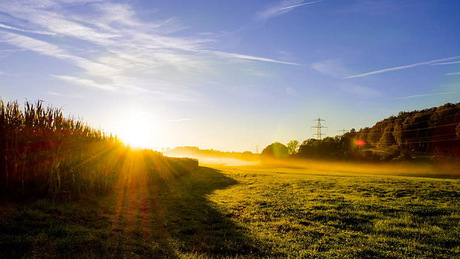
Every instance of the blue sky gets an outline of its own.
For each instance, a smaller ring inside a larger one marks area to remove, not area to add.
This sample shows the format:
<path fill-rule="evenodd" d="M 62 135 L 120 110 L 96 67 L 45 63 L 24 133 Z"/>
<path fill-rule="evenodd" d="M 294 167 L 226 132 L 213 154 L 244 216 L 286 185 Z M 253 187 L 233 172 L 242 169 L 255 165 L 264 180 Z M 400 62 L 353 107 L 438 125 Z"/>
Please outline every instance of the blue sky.
<path fill-rule="evenodd" d="M 301 141 L 313 137 L 313 120 L 319 117 L 326 120 L 327 134 L 332 137 L 341 133 L 337 130 L 372 126 L 375 122 L 399 112 L 426 108 L 460 100 L 460 1 L 387 0 L 383 1 L 341 0 L 306 1 L 298 0 L 268 1 L 139 1 L 56 0 L 20 1 L 0 1 L 0 95 L 3 100 L 42 100 L 55 107 L 62 107 L 64 113 L 82 119 L 94 127 L 118 134 L 134 143 L 153 148 L 190 145 L 222 150 L 255 151 L 257 145 L 262 148 L 274 141 L 287 142 L 293 139 Z"/>

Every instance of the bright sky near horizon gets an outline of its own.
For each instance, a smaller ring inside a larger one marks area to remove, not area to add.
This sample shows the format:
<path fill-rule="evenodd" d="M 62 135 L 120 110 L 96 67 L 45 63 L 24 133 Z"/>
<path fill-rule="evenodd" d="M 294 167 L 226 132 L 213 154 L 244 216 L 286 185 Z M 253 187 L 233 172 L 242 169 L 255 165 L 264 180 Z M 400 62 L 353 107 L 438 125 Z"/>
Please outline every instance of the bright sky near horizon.
<path fill-rule="evenodd" d="M 325 120 L 328 136 L 339 135 L 341 129 L 362 128 L 401 111 L 418 110 L 460 100 L 460 1 L 402 0 L 322 0 L 318 1 L 284 0 L 219 1 L 211 0 L 177 1 L 126 0 L 122 1 L 74 0 L 0 0 L 0 97 L 5 101 L 44 100 L 46 104 L 62 108 L 64 113 L 78 117 L 92 126 L 117 134 L 150 148 L 193 146 L 231 151 L 256 151 L 275 141 L 286 143 L 293 138 L 301 141 L 314 137 L 314 119 L 320 117 Z"/>

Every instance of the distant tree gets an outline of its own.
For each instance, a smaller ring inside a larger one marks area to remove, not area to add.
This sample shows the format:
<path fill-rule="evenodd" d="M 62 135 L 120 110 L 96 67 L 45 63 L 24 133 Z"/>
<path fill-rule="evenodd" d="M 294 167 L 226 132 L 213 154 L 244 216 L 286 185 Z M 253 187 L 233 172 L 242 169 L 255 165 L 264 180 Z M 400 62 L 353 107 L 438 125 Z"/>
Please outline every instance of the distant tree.
<path fill-rule="evenodd" d="M 408 112 L 401 112 L 396 116 L 391 116 L 381 121 L 377 122 L 374 126 L 361 129 L 357 132 L 354 128 L 340 136 L 333 138 L 325 138 L 321 140 L 311 139 L 303 141 L 298 150 L 296 156 L 300 158 L 315 159 L 367 159 L 390 160 L 397 156 L 403 156 L 408 157 L 412 154 L 437 154 L 449 156 L 460 156 L 460 103 L 453 104 L 448 103 L 444 105 L 427 109 Z M 372 152 L 377 147 L 379 148 L 378 152 Z"/>
<path fill-rule="evenodd" d="M 376 123 L 376 124 L 367 130 L 361 129 L 358 133 L 357 139 L 364 139 L 367 134 L 367 148 L 379 147 L 388 151 L 398 150 L 399 152 L 428 154 L 435 153 L 451 156 L 452 155 L 460 155 L 460 126 L 458 126 L 460 122 L 460 103 L 453 104 L 449 103 L 442 106 L 408 112 L 401 112 L 396 116 L 392 116 Z"/>
<path fill-rule="evenodd" d="M 297 153 L 299 146 L 299 141 L 295 140 L 292 140 L 287 143 L 287 147 L 289 155 L 291 155 Z"/>
<path fill-rule="evenodd" d="M 330 159 L 332 158 L 336 158 L 340 155 L 337 154 L 340 149 L 338 146 L 338 139 L 337 139 L 330 137 L 326 137 L 321 141 L 319 146 L 318 147 L 318 154 L 320 158 Z"/>
<path fill-rule="evenodd" d="M 299 157 L 311 159 L 309 158 L 315 158 L 317 155 L 317 151 L 320 140 L 314 139 L 311 138 L 311 139 L 306 140 L 300 145 L 298 153 Z"/>
<path fill-rule="evenodd" d="M 378 122 L 375 126 L 370 129 L 368 136 L 368 142 L 373 145 L 377 145 L 379 142 L 381 138 L 383 131 L 382 124 L 383 124 L 382 122 Z"/>
<path fill-rule="evenodd" d="M 349 158 L 351 155 L 353 144 L 353 138 L 351 134 L 349 133 L 344 133 L 340 138 L 338 142 L 338 146 L 340 157 L 343 159 Z"/>
<path fill-rule="evenodd" d="M 255 156 L 252 152 L 248 151 L 243 151 L 245 152 L 241 153 L 241 156 L 243 159 L 247 159 L 252 158 Z"/>
<path fill-rule="evenodd" d="M 360 140 L 362 140 L 366 142 L 368 141 L 369 130 L 370 131 L 369 127 L 365 127 L 364 129 L 361 129 L 357 137 Z"/>
<path fill-rule="evenodd" d="M 401 146 L 402 144 L 402 135 L 403 137 L 402 130 L 402 124 L 401 119 L 400 119 L 396 121 L 392 134 L 395 141 L 398 146 Z"/>
<path fill-rule="evenodd" d="M 389 147 L 395 145 L 396 143 L 395 139 L 392 133 L 393 128 L 392 124 L 391 126 L 386 127 L 380 139 L 379 144 L 380 147 Z"/>
<path fill-rule="evenodd" d="M 277 142 L 276 142 L 267 146 L 261 153 L 262 157 L 271 158 L 278 158 L 276 159 L 282 158 L 286 158 L 288 155 L 289 154 L 288 149 L 284 144 Z"/>

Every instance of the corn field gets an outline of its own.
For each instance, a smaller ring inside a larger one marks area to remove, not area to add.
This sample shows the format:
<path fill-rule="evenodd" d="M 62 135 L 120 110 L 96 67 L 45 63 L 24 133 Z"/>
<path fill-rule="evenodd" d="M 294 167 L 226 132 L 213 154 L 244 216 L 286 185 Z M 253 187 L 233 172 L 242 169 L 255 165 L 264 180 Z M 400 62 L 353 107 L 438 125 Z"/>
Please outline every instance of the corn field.
<path fill-rule="evenodd" d="M 60 108 L 44 107 L 42 100 L 34 103 L 26 102 L 23 108 L 16 102 L 10 102 L 6 103 L 0 100 L 0 194 L 18 197 L 51 197 L 55 198 L 64 195 L 78 196 L 84 193 L 106 191 L 118 182 L 123 162 L 130 150 L 114 137 L 106 134 L 100 130 L 95 130 L 76 119 L 64 117 Z M 161 154 L 153 151 L 143 151 L 150 153 L 144 156 L 152 163 L 152 172 L 159 171 L 192 169 L 198 165 L 197 161 L 187 160 L 175 160 L 161 156 Z"/>

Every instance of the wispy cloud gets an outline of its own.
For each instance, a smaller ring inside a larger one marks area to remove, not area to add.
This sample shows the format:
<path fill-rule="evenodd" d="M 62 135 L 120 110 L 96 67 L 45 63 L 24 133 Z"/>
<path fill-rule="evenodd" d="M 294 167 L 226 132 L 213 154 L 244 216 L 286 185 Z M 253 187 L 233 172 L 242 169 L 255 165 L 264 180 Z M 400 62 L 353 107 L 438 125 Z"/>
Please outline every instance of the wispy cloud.
<path fill-rule="evenodd" d="M 460 59 L 460 56 L 454 56 L 456 57 L 452 57 L 446 58 L 433 60 L 425 62 L 423 62 L 407 65 L 388 68 L 373 71 L 360 74 L 353 75 L 345 77 L 347 79 L 353 78 L 357 78 L 369 76 L 393 71 L 403 70 L 420 66 L 429 65 L 441 64 L 443 62 L 451 60 Z"/>
<path fill-rule="evenodd" d="M 50 35 L 52 36 L 56 35 L 55 33 L 51 33 L 51 32 L 44 31 L 28 30 L 15 27 L 3 24 L 0 23 L 0 28 L 5 29 L 17 31 L 21 32 L 30 33 L 46 35 Z"/>
<path fill-rule="evenodd" d="M 445 75 L 450 76 L 460 75 L 460 72 L 454 72 L 452 73 L 448 73 Z"/>
<path fill-rule="evenodd" d="M 77 73 L 61 75 L 49 75 L 53 78 L 89 88 L 116 93 L 143 93 L 158 96 L 170 100 L 191 100 L 190 96 L 198 96 L 192 90 L 183 88 L 188 83 L 187 76 L 206 72 L 213 69 L 213 62 L 230 62 L 239 61 L 273 63 L 287 65 L 297 65 L 296 63 L 270 58 L 216 50 L 216 39 L 212 35 L 180 36 L 176 33 L 185 28 L 177 24 L 173 18 L 156 22 L 146 22 L 141 20 L 131 5 L 94 0 L 45 0 L 41 1 L 26 0 L 22 1 L 0 1 L 0 13 L 7 14 L 0 17 L 0 42 L 6 43 L 19 49 L 31 51 L 65 61 L 82 70 Z M 296 7 L 292 5 L 307 5 L 302 1 L 283 6 L 287 12 Z M 85 4 L 85 12 L 77 12 L 79 6 Z"/>
<path fill-rule="evenodd" d="M 460 64 L 460 61 L 454 61 L 450 62 L 446 62 L 431 64 L 434 65 L 449 65 L 456 64 Z"/>
<path fill-rule="evenodd" d="M 8 32 L 0 33 L 0 41 L 6 43 L 10 44 L 19 48 L 30 50 L 37 52 L 44 55 L 53 56 L 57 58 L 61 58 L 64 59 L 66 55 L 65 51 L 58 47 L 52 44 L 39 40 L 25 36 L 13 33 Z"/>
<path fill-rule="evenodd" d="M 266 62 L 282 64 L 289 65 L 299 65 L 301 64 L 290 62 L 282 61 L 274 59 L 260 57 L 254 56 L 246 55 L 235 53 L 224 52 L 216 51 L 203 51 L 203 53 L 208 53 L 213 54 L 220 57 L 224 57 L 228 58 L 245 60 Z"/>
<path fill-rule="evenodd" d="M 81 57 L 70 54 L 69 52 L 53 44 L 26 36 L 12 33 L 8 32 L 0 33 L 0 41 L 13 45 L 20 48 L 33 51 L 41 54 L 68 61 L 75 65 L 84 69 L 90 74 L 102 75 L 101 72 L 105 75 L 113 75 L 120 71 L 118 71 L 114 68 L 108 65 L 103 64 Z"/>
<path fill-rule="evenodd" d="M 257 18 L 260 20 L 265 20 L 286 14 L 296 8 L 308 5 L 316 4 L 317 3 L 322 2 L 322 0 L 318 1 L 308 2 L 304 2 L 304 0 L 284 0 L 274 5 L 268 7 L 261 11 L 257 14 Z"/>
<path fill-rule="evenodd" d="M 393 98 L 393 100 L 401 100 L 417 98 L 428 97 L 432 96 L 445 95 L 457 93 L 459 92 L 439 92 L 441 93 L 437 93 L 423 94 L 413 95 L 401 97 Z"/>
<path fill-rule="evenodd" d="M 316 62 L 311 65 L 311 68 L 323 74 L 338 78 L 342 78 L 348 73 L 341 60 L 330 59 L 328 60 L 323 61 L 319 62 Z"/>
<path fill-rule="evenodd" d="M 381 97 L 382 93 L 372 88 L 365 86 L 354 84 L 349 83 L 345 83 L 343 80 L 344 75 L 348 74 L 348 71 L 341 60 L 335 59 L 330 59 L 325 61 L 317 62 L 311 64 L 311 68 L 323 74 L 334 78 L 337 82 L 339 90 L 344 93 L 351 94 L 355 98 L 367 98 L 365 99 Z"/>
<path fill-rule="evenodd" d="M 69 82 L 75 84 L 98 89 L 102 90 L 115 91 L 117 90 L 117 88 L 110 85 L 102 84 L 100 84 L 92 80 L 88 79 L 81 78 L 63 75 L 49 75 L 51 76 L 58 79 Z"/>
<path fill-rule="evenodd" d="M 288 6 L 283 7 L 278 10 L 282 10 L 280 11 L 284 10 L 287 10 L 303 6 L 308 5 L 314 4 L 322 1 L 313 1 L 315 2 L 310 2 L 306 3 L 296 4 Z"/>

